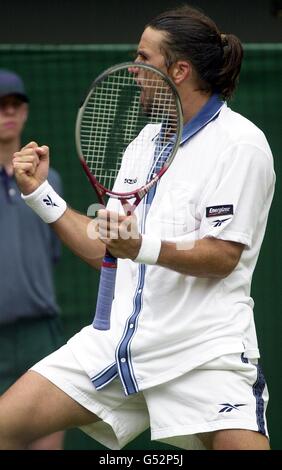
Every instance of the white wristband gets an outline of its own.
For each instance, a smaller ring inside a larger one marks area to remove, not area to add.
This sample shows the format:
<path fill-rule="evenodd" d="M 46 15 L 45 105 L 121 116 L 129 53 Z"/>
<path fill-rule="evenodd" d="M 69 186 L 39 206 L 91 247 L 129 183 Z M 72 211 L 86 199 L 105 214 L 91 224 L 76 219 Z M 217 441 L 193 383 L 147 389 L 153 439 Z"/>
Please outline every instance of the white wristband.
<path fill-rule="evenodd" d="M 137 256 L 134 260 L 134 262 L 145 264 L 153 265 L 156 264 L 158 259 L 161 248 L 161 241 L 159 238 L 151 236 L 146 235 L 142 235 L 142 241 L 141 246 L 139 252 Z"/>
<path fill-rule="evenodd" d="M 27 205 L 33 209 L 36 214 L 42 218 L 44 222 L 49 223 L 53 223 L 62 216 L 66 209 L 67 205 L 65 201 L 59 196 L 48 182 L 46 181 L 38 187 L 35 191 L 30 194 L 26 195 L 21 194 L 22 199 L 26 202 Z"/>

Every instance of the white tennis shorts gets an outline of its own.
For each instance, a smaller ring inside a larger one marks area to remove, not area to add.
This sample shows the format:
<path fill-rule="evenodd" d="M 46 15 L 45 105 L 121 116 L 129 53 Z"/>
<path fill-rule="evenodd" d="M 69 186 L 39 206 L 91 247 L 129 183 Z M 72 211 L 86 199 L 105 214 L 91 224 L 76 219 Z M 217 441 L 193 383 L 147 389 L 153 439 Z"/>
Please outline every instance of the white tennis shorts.
<path fill-rule="evenodd" d="M 31 368 L 48 379 L 76 401 L 99 417 L 101 421 L 81 427 L 83 431 L 110 449 L 121 449 L 150 426 L 152 440 L 158 440 L 183 449 L 206 449 L 197 435 L 223 429 L 243 429 L 257 431 L 267 435 L 265 412 L 268 400 L 268 392 L 261 369 L 257 363 L 243 358 L 242 354 L 230 354 L 213 360 L 179 377 L 168 382 L 126 397 L 118 378 L 98 392 L 72 353 L 70 348 L 67 344 L 35 365 Z"/>

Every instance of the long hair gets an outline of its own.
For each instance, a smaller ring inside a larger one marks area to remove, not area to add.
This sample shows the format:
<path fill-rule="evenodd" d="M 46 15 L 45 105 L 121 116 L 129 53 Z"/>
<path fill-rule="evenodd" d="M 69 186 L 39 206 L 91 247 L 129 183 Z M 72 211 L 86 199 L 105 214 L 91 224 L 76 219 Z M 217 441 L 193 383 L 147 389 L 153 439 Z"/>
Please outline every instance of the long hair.
<path fill-rule="evenodd" d="M 213 21 L 198 10 L 187 5 L 175 9 L 167 11 L 159 15 L 150 21 L 147 25 L 152 28 L 166 33 L 163 42 L 161 46 L 168 66 L 177 60 L 189 60 L 194 67 L 198 75 L 199 89 L 206 92 L 217 92 L 225 99 L 230 98 L 235 90 L 240 72 L 243 55 L 243 49 L 240 41 L 234 34 L 221 34 L 217 26 Z"/>

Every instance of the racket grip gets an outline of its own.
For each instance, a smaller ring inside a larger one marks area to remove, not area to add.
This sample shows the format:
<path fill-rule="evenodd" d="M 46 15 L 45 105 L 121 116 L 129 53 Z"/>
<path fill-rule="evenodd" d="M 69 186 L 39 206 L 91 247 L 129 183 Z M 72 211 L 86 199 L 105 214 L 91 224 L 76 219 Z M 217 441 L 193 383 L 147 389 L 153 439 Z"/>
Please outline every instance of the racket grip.
<path fill-rule="evenodd" d="M 95 316 L 93 322 L 93 328 L 100 330 L 110 330 L 110 320 L 113 297 L 114 297 L 115 283 L 116 277 L 117 259 L 110 255 L 106 255 L 103 260 L 100 275 L 100 281 L 99 285 L 97 302 Z"/>

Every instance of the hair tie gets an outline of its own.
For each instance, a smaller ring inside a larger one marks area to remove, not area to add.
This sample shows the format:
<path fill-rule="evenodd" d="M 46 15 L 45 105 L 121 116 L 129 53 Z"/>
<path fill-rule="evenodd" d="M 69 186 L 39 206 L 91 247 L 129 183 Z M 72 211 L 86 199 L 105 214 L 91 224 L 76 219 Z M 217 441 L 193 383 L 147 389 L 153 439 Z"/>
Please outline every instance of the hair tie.
<path fill-rule="evenodd" d="M 227 46 L 228 42 L 226 34 L 222 34 L 220 35 L 222 44 L 223 47 Z"/>

